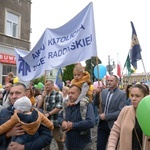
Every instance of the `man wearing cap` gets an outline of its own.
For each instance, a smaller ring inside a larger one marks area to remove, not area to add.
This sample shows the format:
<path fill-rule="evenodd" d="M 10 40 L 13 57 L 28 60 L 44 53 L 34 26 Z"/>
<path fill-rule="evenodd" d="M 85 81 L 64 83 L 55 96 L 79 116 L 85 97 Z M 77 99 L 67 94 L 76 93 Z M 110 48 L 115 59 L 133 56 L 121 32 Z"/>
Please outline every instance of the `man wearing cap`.
<path fill-rule="evenodd" d="M 14 150 L 41 150 L 46 146 L 51 143 L 52 138 L 51 131 L 46 127 L 42 125 L 40 125 L 37 131 L 39 135 L 39 136 L 36 140 L 32 141 L 29 142 L 24 144 L 20 144 L 16 142 L 11 142 L 11 138 L 15 136 L 19 136 L 24 134 L 24 131 L 20 123 L 17 123 L 13 128 L 4 134 L 0 135 L 0 150 L 7 150 L 5 149 Z M 0 113 L 0 125 L 1 125 L 10 119 L 11 117 L 14 113 L 14 107 L 13 107 L 16 100 L 24 96 L 26 96 L 26 88 L 24 84 L 20 83 L 17 83 L 12 86 L 14 87 L 11 87 L 9 97 L 12 105 L 7 108 L 2 110 Z"/>

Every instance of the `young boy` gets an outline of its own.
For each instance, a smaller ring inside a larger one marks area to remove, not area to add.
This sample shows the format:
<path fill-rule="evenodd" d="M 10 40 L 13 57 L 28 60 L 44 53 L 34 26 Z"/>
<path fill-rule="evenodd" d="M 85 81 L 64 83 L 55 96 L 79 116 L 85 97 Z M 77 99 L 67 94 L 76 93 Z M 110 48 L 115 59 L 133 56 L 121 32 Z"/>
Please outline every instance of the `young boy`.
<path fill-rule="evenodd" d="M 15 112 L 11 119 L 6 122 L 0 126 L 0 134 L 2 134 L 9 131 L 12 127 L 18 123 L 21 123 L 23 128 L 25 132 L 26 133 L 20 136 L 12 137 L 12 141 L 19 142 L 17 143 L 24 144 L 31 141 L 36 139 L 39 136 L 37 131 L 41 123 L 43 124 L 51 130 L 53 130 L 54 127 L 52 122 L 45 116 L 39 111 L 35 108 L 32 108 L 32 105 L 30 99 L 27 97 L 26 96 L 19 98 L 14 104 L 14 106 L 13 106 L 15 110 L 13 111 Z"/>

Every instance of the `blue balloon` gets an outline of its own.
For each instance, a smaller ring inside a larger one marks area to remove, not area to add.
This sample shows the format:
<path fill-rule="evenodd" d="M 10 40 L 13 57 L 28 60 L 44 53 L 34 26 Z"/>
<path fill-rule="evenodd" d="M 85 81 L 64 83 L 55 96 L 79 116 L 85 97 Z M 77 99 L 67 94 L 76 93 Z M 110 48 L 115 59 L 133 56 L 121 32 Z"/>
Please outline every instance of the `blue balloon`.
<path fill-rule="evenodd" d="M 98 79 L 102 79 L 106 74 L 107 69 L 106 68 L 104 65 L 100 64 L 99 64 L 95 66 L 94 69 L 94 76 Z"/>

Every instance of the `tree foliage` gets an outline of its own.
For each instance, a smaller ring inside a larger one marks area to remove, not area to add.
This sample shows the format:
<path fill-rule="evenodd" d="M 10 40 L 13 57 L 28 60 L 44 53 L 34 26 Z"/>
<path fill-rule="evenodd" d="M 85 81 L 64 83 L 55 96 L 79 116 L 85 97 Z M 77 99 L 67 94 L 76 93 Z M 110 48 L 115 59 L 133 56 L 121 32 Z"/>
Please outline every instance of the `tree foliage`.
<path fill-rule="evenodd" d="M 40 77 L 32 80 L 32 81 L 34 84 L 38 84 L 40 82 L 44 84 L 44 80 L 45 76 L 44 75 Z"/>
<path fill-rule="evenodd" d="M 73 70 L 75 66 L 75 64 L 71 64 L 71 65 L 66 66 L 63 73 L 62 78 L 62 79 L 65 84 L 67 80 L 70 80 L 70 82 L 73 78 Z"/>

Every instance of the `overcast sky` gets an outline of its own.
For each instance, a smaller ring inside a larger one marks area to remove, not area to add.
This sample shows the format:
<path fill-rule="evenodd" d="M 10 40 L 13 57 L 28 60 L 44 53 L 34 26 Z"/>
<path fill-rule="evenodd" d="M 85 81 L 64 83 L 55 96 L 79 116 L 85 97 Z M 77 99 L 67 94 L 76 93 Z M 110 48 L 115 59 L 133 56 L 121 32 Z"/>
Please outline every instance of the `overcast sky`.
<path fill-rule="evenodd" d="M 93 2 L 94 15 L 97 47 L 98 55 L 99 59 L 101 59 L 103 65 L 107 66 L 108 62 L 108 55 L 110 55 L 111 60 L 117 62 L 117 52 L 123 68 L 129 49 L 130 49 L 131 37 L 132 31 L 130 21 L 134 23 L 135 28 L 142 50 L 141 55 L 142 53 L 143 62 L 147 73 L 150 71 L 150 28 L 150 17 L 149 0 L 90 0 L 32 0 L 31 13 L 31 26 L 32 30 L 31 37 L 31 44 L 32 48 L 34 47 L 45 30 L 47 28 L 57 28 L 63 25 L 70 20 L 89 4 L 91 2 Z M 142 61 L 138 61 L 138 67 L 137 72 L 144 72 Z"/>

